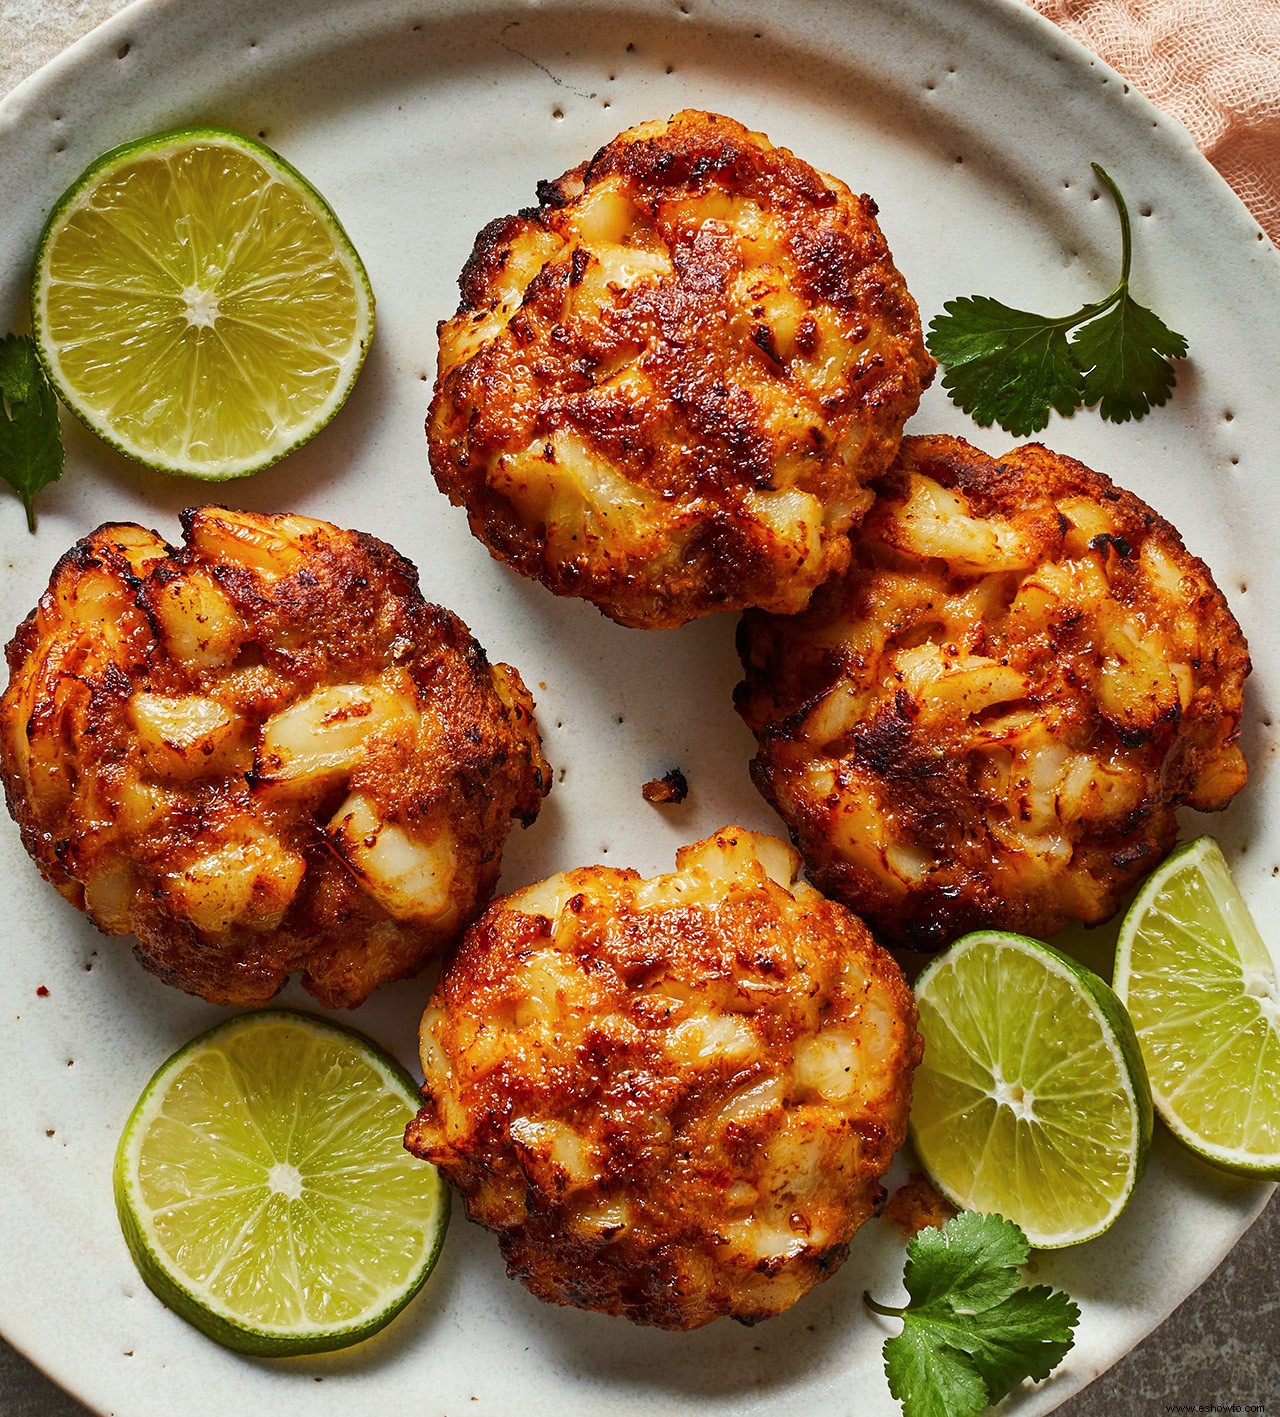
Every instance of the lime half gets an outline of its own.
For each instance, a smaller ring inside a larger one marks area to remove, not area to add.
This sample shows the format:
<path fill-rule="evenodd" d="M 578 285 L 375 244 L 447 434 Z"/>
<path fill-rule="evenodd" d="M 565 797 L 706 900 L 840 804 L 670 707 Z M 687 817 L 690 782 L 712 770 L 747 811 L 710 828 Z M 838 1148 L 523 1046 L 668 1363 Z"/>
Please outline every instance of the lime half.
<path fill-rule="evenodd" d="M 1020 1225 L 1035 1248 L 1056 1248 L 1089 1240 L 1109 1228 L 1128 1202 L 1144 1168 L 1152 1134 L 1152 1106 L 1140 1050 L 1124 1008 L 1108 986 L 1092 972 L 1038 941 L 998 931 L 968 934 L 924 970 L 915 984 L 925 1055 L 915 1074 L 910 1128 L 919 1158 L 937 1187 L 960 1208 L 1002 1215 Z"/>
<path fill-rule="evenodd" d="M 1150 1076 L 1156 1110 L 1175 1135 L 1203 1157 L 1230 1170 L 1280 1178 L 1280 996 L 1276 962 L 1261 937 L 1215 841 L 1203 836 L 1172 855 L 1147 881 L 1123 922 L 1116 958 L 1115 989 L 1130 1011 Z"/>
<path fill-rule="evenodd" d="M 234 478 L 265 468 L 320 431 L 341 407 L 356 380 L 372 336 L 375 307 L 366 272 L 351 242 L 323 197 L 289 164 L 262 144 L 227 130 L 199 127 L 163 133 L 118 147 L 96 160 L 56 203 L 39 241 L 32 283 L 33 326 L 39 356 L 59 397 L 94 433 L 123 453 L 157 470 L 208 479 Z"/>
<path fill-rule="evenodd" d="M 273 1010 L 232 1018 L 185 1046 L 156 1072 L 135 1107 L 117 1149 L 114 1178 L 117 1207 L 126 1239 L 144 1280 L 160 1299 L 206 1334 L 239 1352 L 282 1356 L 342 1348 L 373 1334 L 397 1314 L 425 1282 L 441 1248 L 449 1212 L 448 1190 L 435 1171 L 403 1150 L 403 1131 L 417 1111 L 416 1088 L 408 1074 L 365 1038 L 307 1015 Z"/>

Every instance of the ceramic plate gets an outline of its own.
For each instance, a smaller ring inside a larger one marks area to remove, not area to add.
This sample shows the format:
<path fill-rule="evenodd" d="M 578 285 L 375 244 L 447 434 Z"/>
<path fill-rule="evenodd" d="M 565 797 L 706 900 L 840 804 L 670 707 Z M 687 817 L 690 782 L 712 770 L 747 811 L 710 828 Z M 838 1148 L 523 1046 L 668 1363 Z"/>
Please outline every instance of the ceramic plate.
<path fill-rule="evenodd" d="M 676 847 L 728 822 L 779 830 L 745 774 L 754 745 L 729 705 L 737 673 L 731 616 L 654 634 L 618 629 L 585 604 L 562 602 L 493 563 L 429 479 L 422 425 L 434 370 L 434 324 L 455 307 L 455 277 L 483 223 L 532 202 L 536 179 L 558 175 L 630 123 L 691 105 L 727 112 L 878 199 L 884 231 L 927 319 L 952 295 L 985 290 L 1024 308 L 1070 308 L 1110 286 L 1117 258 L 1116 217 L 1089 173 L 1098 159 L 1119 179 L 1136 217 L 1136 293 L 1190 337 L 1174 403 L 1137 425 L 1107 426 L 1092 414 L 1053 423 L 1044 440 L 1111 474 L 1169 516 L 1216 572 L 1251 640 L 1256 670 L 1249 692 L 1250 785 L 1225 817 L 1212 821 L 1261 920 L 1280 914 L 1271 706 L 1280 667 L 1272 381 L 1280 360 L 1280 262 L 1256 225 L 1179 130 L 1085 51 L 1012 0 L 806 0 L 768 9 L 732 0 L 219 0 L 140 0 L 0 104 L 0 330 L 24 325 L 27 261 L 50 203 L 91 158 L 116 143 L 179 122 L 212 121 L 264 136 L 327 194 L 363 255 L 379 300 L 379 331 L 365 372 L 344 412 L 313 444 L 275 469 L 218 491 L 232 505 L 315 514 L 387 538 L 420 566 L 425 594 L 458 610 L 494 656 L 515 663 L 534 690 L 557 785 L 538 823 L 509 842 L 504 882 L 512 888 L 557 869 L 594 862 L 667 870 Z M 886 1330 L 861 1312 L 861 1292 L 898 1293 L 903 1242 L 887 1223 L 867 1224 L 842 1271 L 789 1313 L 753 1330 L 724 1323 L 681 1337 L 540 1304 L 506 1277 L 493 1239 L 458 1215 L 429 1289 L 384 1335 L 348 1355 L 271 1364 L 225 1353 L 164 1309 L 135 1275 L 113 1215 L 109 1167 L 120 1127 L 152 1068 L 222 1013 L 145 976 L 123 941 L 103 938 L 41 882 L 5 822 L 0 847 L 8 920 L 0 994 L 3 1074 L 0 1331 L 90 1407 L 125 1417 L 260 1411 L 276 1414 L 617 1414 L 893 1414 L 878 1351 Z M 1115 1360 L 1203 1279 L 1260 1209 L 1269 1191 L 1204 1169 L 1163 1138 L 1132 1208 L 1102 1241 L 1042 1258 L 1037 1278 L 1068 1288 L 1084 1306 L 1077 1346 L 1053 1380 L 1014 1399 L 1016 1411 L 1044 1413 Z M 102 520 L 137 519 L 176 539 L 178 509 L 201 498 L 199 485 L 148 474 L 115 457 L 67 419 L 68 471 L 39 501 L 39 535 L 27 535 L 18 501 L 0 496 L 0 628 L 9 631 L 34 603 L 58 554 Z M 386 987 L 353 1019 L 416 1068 L 413 1038 L 426 980 Z M 1011 440 L 973 428 L 934 387 L 911 428 L 963 433 L 996 454 Z M 678 763 L 693 785 L 684 807 L 662 811 L 641 800 L 641 783 Z"/>

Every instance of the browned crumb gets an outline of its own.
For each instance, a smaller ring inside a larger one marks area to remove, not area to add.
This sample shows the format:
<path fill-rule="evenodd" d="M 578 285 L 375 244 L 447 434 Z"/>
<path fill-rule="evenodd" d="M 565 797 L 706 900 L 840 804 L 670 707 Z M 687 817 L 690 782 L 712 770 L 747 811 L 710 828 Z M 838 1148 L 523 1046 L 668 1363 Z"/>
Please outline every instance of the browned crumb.
<path fill-rule="evenodd" d="M 958 1213 L 957 1208 L 939 1192 L 922 1172 L 911 1172 L 908 1181 L 891 1195 L 882 1212 L 882 1217 L 898 1226 L 905 1237 L 909 1238 L 925 1228 L 940 1228 Z"/>
<path fill-rule="evenodd" d="M 679 768 L 673 768 L 659 778 L 652 779 L 643 785 L 642 792 L 644 798 L 647 802 L 658 805 L 677 804 L 681 803 L 688 797 L 688 780 Z"/>

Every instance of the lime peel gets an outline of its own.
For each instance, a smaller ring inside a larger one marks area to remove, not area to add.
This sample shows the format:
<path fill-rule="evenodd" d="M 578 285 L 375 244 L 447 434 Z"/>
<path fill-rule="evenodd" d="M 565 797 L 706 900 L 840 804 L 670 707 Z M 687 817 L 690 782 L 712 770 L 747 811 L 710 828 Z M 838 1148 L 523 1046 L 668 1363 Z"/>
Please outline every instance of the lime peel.
<path fill-rule="evenodd" d="M 1035 1248 L 1056 1248 L 1082 1242 L 1106 1231 L 1126 1207 L 1145 1168 L 1153 1127 L 1151 1096 L 1136 1035 L 1120 1000 L 1099 976 L 1040 941 L 1002 932 L 977 932 L 964 937 L 922 971 L 915 988 L 926 1055 L 914 1078 L 910 1132 L 920 1161 L 939 1190 L 961 1209 L 1001 1213 L 1021 1227 Z"/>
<path fill-rule="evenodd" d="M 122 453 L 158 471 L 214 480 L 244 476 L 269 466 L 321 431 L 344 403 L 362 367 L 374 328 L 374 297 L 359 255 L 327 202 L 293 166 L 263 144 L 226 129 L 188 126 L 123 144 L 93 162 L 56 203 L 38 242 L 31 291 L 34 334 L 42 365 L 62 401 L 91 431 Z"/>
<path fill-rule="evenodd" d="M 129 1118 L 117 1150 L 113 1179 L 117 1209 L 128 1247 L 147 1285 L 164 1303 L 216 1341 L 241 1352 L 275 1357 L 348 1347 L 382 1329 L 421 1289 L 438 1258 L 449 1217 L 449 1191 L 435 1170 L 402 1149 L 403 1128 L 417 1111 L 417 1088 L 407 1072 L 368 1039 L 308 1014 L 269 1009 L 224 1022 L 179 1050 L 153 1075 Z"/>

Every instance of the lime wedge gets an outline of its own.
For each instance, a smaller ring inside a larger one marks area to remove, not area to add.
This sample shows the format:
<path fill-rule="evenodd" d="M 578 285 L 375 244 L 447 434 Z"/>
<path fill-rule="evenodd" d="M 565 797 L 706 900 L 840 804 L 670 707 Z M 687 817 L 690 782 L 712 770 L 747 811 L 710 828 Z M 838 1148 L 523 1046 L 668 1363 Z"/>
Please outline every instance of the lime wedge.
<path fill-rule="evenodd" d="M 1130 1011 L 1150 1077 L 1156 1111 L 1177 1137 L 1207 1160 L 1233 1171 L 1280 1178 L 1280 991 L 1277 964 L 1260 935 L 1217 844 L 1206 835 L 1172 854 L 1149 878 L 1122 923 L 1116 958 L 1115 989 Z"/>
<path fill-rule="evenodd" d="M 216 480 L 247 475 L 273 463 L 320 431 L 344 403 L 361 368 L 374 328 L 374 301 L 363 264 L 331 209 L 308 181 L 269 148 L 231 131 L 202 127 L 166 132 L 115 148 L 90 165 L 55 205 L 38 244 L 32 284 L 33 331 L 41 360 L 59 397 L 94 433 L 126 455 L 160 471 Z"/>
<path fill-rule="evenodd" d="M 131 1114 L 117 1151 L 114 1174 L 117 1208 L 126 1239 L 144 1280 L 160 1299 L 210 1337 L 241 1352 L 280 1356 L 342 1348 L 373 1334 L 397 1314 L 425 1282 L 441 1248 L 449 1212 L 449 1192 L 435 1170 L 403 1150 L 403 1130 L 417 1112 L 416 1088 L 408 1074 L 367 1039 L 305 1014 L 274 1010 L 234 1018 L 192 1041 L 157 1070 Z"/>
<path fill-rule="evenodd" d="M 926 1053 L 914 1079 L 910 1130 L 919 1158 L 936 1186 L 960 1208 L 999 1214 L 1019 1225 L 1036 1248 L 1057 1248 L 1091 1239 L 1109 1228 L 1127 1204 L 1145 1166 L 1153 1125 L 1149 1088 L 1133 1027 L 1115 994 L 1097 975 L 1038 941 L 999 931 L 966 935 L 922 972 L 915 986 Z"/>

